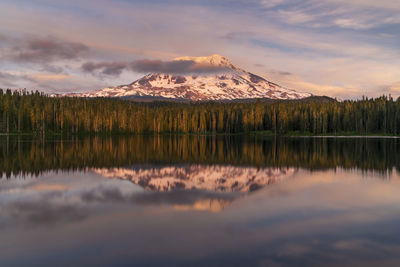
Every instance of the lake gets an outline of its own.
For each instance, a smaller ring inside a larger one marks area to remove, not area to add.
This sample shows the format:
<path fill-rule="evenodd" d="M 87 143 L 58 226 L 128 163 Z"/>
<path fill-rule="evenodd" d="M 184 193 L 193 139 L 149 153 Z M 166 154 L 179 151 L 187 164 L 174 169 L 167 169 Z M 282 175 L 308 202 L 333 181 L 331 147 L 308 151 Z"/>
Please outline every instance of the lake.
<path fill-rule="evenodd" d="M 400 139 L 392 138 L 271 138 L 256 136 L 234 136 L 158 135 L 152 136 L 122 136 L 113 138 L 99 137 L 41 140 L 33 140 L 26 137 L 0 137 L 0 237 L 0 266 L 6 266 L 224 266 L 370 266 L 400 266 Z"/>

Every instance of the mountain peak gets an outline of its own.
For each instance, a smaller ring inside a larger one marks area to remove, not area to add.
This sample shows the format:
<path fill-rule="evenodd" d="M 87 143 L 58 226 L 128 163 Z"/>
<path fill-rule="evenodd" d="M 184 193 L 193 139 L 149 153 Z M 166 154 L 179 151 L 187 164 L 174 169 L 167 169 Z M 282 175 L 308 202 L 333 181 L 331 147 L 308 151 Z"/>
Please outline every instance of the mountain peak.
<path fill-rule="evenodd" d="M 233 64 L 226 58 L 218 54 L 214 54 L 209 56 L 193 57 L 187 56 L 183 57 L 179 57 L 172 59 L 175 61 L 192 61 L 199 64 L 210 65 L 216 66 L 223 67 L 235 68 Z"/>
<path fill-rule="evenodd" d="M 311 96 L 311 94 L 299 92 L 282 87 L 261 77 L 234 66 L 227 58 L 217 54 L 214 54 L 209 56 L 195 57 L 186 56 L 173 59 L 175 61 L 193 61 L 198 69 L 206 69 L 210 66 L 218 71 L 208 73 L 202 72 L 185 74 L 163 73 L 151 73 L 137 80 L 130 84 L 105 88 L 101 90 L 93 92 L 81 94 L 73 96 L 96 97 L 118 97 L 143 99 L 150 98 L 161 100 L 171 99 L 196 101 L 225 100 L 253 99 L 258 98 L 281 99 L 299 99 Z"/>

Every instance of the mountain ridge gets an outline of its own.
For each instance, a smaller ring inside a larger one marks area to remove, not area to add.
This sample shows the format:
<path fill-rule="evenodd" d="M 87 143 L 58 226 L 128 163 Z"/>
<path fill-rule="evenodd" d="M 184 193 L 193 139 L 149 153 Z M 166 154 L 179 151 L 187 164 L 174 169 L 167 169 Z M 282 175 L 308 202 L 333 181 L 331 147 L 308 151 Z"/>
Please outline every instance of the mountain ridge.
<path fill-rule="evenodd" d="M 298 92 L 294 90 L 283 87 L 262 77 L 246 71 L 234 65 L 226 58 L 219 55 L 215 54 L 207 57 L 180 57 L 173 59 L 173 63 L 190 62 L 193 64 L 193 73 L 180 74 L 156 73 L 150 73 L 135 81 L 129 84 L 117 86 L 109 87 L 94 92 L 75 94 L 68 94 L 68 96 L 91 97 L 103 97 L 140 98 L 147 97 L 154 98 L 196 101 L 217 101 L 259 99 L 271 99 L 290 100 L 301 99 L 313 96 L 309 93 Z"/>

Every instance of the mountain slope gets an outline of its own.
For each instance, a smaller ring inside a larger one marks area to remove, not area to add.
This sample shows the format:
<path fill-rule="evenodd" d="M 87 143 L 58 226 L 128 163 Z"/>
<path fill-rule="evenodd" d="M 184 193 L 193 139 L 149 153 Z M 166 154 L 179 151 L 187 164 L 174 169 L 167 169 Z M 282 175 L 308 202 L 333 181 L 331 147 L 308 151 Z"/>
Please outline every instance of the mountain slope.
<path fill-rule="evenodd" d="M 189 166 L 170 166 L 146 168 L 123 168 L 101 169 L 92 169 L 92 171 L 104 177 L 109 178 L 128 180 L 144 188 L 149 191 L 166 192 L 176 190 L 200 190 L 212 192 L 251 192 L 291 176 L 297 171 L 293 168 L 282 169 L 272 168 L 240 168 L 233 166 L 213 166 L 191 165 Z"/>
<path fill-rule="evenodd" d="M 281 99 L 300 99 L 310 97 L 312 94 L 298 92 L 282 87 L 263 78 L 241 69 L 235 66 L 225 58 L 219 55 L 214 55 L 206 57 L 185 57 L 175 58 L 174 61 L 192 61 L 201 66 L 213 66 L 224 71 L 216 73 L 208 73 L 185 75 L 177 75 L 154 73 L 149 74 L 130 84 L 105 88 L 101 90 L 93 92 L 80 94 L 73 94 L 73 96 L 90 97 L 136 97 L 141 98 L 150 97 L 162 99 L 176 99 L 196 101 L 223 100 L 251 99 L 258 98 Z"/>

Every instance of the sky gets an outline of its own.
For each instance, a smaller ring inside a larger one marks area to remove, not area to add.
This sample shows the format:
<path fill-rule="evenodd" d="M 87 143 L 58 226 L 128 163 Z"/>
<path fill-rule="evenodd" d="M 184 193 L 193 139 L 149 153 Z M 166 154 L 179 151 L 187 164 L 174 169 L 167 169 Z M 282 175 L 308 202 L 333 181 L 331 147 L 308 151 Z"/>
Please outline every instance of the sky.
<path fill-rule="evenodd" d="M 171 64 L 171 59 L 181 56 L 205 56 L 213 54 L 223 55 L 235 65 L 279 84 L 299 91 L 345 99 L 358 99 L 363 96 L 376 97 L 385 94 L 400 97 L 400 1 L 394 0 L 182 0 L 71 0 L 67 1 L 49 0 L 0 0 L 0 88 L 24 88 L 43 91 L 47 93 L 84 92 L 132 82 L 145 74 L 147 63 Z M 133 62 L 135 67 L 126 68 L 128 62 Z"/>

